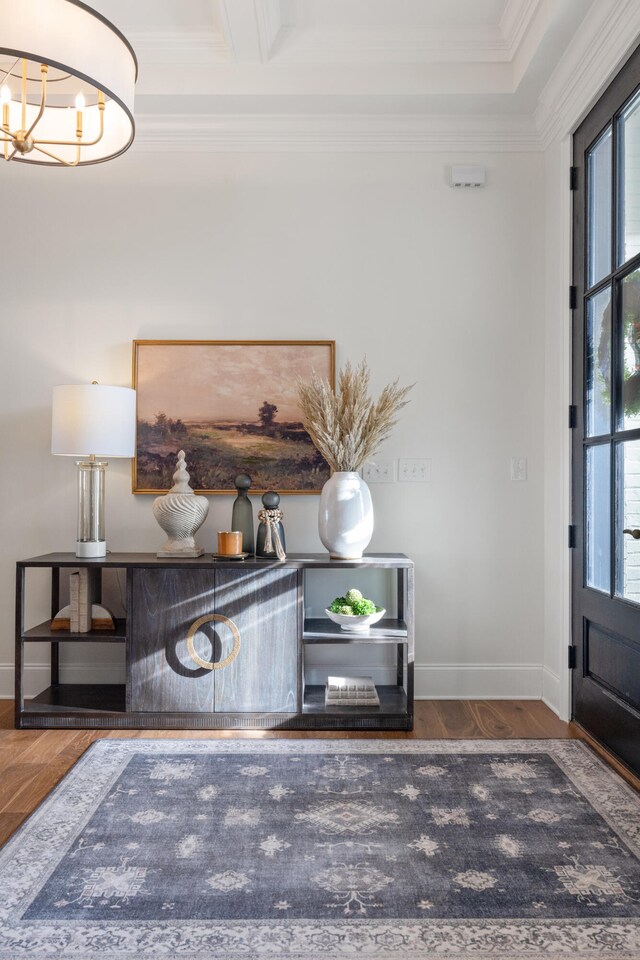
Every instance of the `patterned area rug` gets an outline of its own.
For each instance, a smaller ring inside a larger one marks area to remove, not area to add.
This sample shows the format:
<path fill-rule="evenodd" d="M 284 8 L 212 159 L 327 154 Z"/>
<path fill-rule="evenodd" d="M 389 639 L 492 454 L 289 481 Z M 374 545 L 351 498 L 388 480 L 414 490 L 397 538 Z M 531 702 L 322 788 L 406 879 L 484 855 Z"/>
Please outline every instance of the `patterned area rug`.
<path fill-rule="evenodd" d="M 60 957 L 64 960 L 139 960 L 162 957 L 189 960 L 237 960 L 241 958 L 404 960 L 506 958 L 640 958 L 640 798 L 584 745 L 574 741 L 148 741 L 131 739 L 97 741 L 0 854 L 0 959 Z"/>

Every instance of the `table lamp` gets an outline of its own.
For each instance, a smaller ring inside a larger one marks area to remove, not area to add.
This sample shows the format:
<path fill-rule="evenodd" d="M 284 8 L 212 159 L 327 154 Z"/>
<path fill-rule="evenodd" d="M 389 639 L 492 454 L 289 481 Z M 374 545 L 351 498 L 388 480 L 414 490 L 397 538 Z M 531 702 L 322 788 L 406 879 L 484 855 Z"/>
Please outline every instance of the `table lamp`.
<path fill-rule="evenodd" d="M 134 389 L 124 387 L 101 385 L 95 381 L 91 384 L 67 385 L 55 386 L 53 390 L 51 453 L 57 455 L 78 457 L 78 525 L 76 556 L 84 558 L 102 557 L 106 555 L 104 508 L 105 468 L 109 463 L 101 457 L 132 458 L 135 452 L 136 396 Z"/>

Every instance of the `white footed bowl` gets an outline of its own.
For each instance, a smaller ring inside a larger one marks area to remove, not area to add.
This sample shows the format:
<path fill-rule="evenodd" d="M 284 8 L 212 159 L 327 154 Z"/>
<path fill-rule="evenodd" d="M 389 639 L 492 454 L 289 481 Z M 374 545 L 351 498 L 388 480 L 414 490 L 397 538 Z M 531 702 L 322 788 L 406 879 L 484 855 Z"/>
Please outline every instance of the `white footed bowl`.
<path fill-rule="evenodd" d="M 377 607 L 375 613 L 364 615 L 348 615 L 335 613 L 328 609 L 325 612 L 329 619 L 341 626 L 341 629 L 350 632 L 364 631 L 382 619 L 386 612 L 385 608 Z"/>

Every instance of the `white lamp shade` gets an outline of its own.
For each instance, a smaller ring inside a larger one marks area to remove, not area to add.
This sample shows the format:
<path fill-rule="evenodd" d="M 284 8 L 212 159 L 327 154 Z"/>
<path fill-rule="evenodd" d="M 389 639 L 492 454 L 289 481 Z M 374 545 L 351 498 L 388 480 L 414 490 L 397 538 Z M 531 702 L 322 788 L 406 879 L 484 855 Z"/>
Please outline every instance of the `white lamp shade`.
<path fill-rule="evenodd" d="M 80 164 L 100 162 L 124 152 L 134 139 L 133 109 L 137 64 L 134 52 L 125 37 L 102 16 L 78 0 L 21 0 L 10 2 L 0 2 L 0 67 L 12 73 L 5 81 L 12 95 L 9 113 L 11 130 L 20 129 L 20 63 L 14 66 L 17 57 L 28 59 L 28 103 L 26 111 L 26 127 L 30 127 L 38 115 L 41 83 L 40 64 L 49 64 L 48 87 L 45 110 L 32 135 L 42 141 L 75 140 L 75 98 L 78 93 L 85 95 L 84 122 L 84 139 L 88 141 L 97 137 L 99 129 L 99 110 L 97 104 L 97 88 L 105 94 L 104 135 L 96 145 L 83 147 Z M 56 145 L 45 148 L 70 163 L 76 160 L 76 147 Z M 51 163 L 51 158 L 35 150 L 23 156 L 14 157 L 18 162 Z"/>
<path fill-rule="evenodd" d="M 136 410 L 136 393 L 131 388 L 93 384 L 55 386 L 53 390 L 51 454 L 81 457 L 91 456 L 132 458 L 135 452 Z"/>

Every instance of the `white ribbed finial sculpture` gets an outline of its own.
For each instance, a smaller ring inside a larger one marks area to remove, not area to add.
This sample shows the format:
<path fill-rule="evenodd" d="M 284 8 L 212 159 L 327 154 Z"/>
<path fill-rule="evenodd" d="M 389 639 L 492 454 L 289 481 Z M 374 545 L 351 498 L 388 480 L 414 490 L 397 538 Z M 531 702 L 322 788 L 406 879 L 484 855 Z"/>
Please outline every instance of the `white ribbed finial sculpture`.
<path fill-rule="evenodd" d="M 182 449 L 178 454 L 177 468 L 173 476 L 174 485 L 168 493 L 155 499 L 153 503 L 153 512 L 155 518 L 168 537 L 162 549 L 157 552 L 157 557 L 200 557 L 204 552 L 204 548 L 197 545 L 194 536 L 207 517 L 209 506 L 207 498 L 196 496 L 189 483 L 190 476 L 186 466 L 185 453 Z"/>

